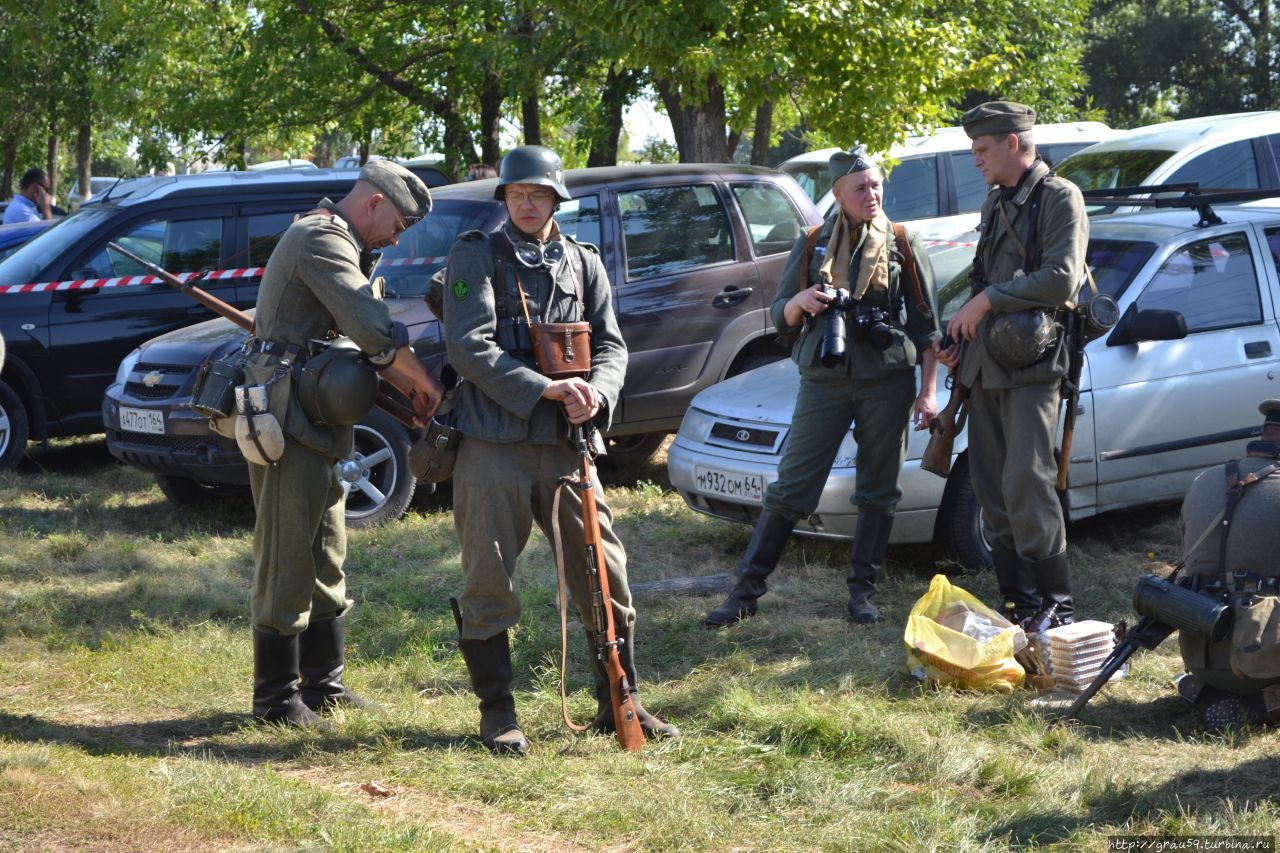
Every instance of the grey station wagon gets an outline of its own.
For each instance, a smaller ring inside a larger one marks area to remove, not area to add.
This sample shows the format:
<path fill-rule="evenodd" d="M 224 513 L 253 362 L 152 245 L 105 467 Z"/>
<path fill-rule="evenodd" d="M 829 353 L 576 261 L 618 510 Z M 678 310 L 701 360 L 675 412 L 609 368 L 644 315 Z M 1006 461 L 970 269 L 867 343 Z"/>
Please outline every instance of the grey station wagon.
<path fill-rule="evenodd" d="M 565 233 L 599 246 L 613 286 L 613 306 L 630 353 L 627 378 L 609 438 L 610 454 L 619 459 L 649 456 L 678 424 L 694 395 L 720 380 L 782 357 L 768 313 L 788 252 L 801 229 L 821 222 L 815 206 L 793 179 L 775 170 L 727 165 L 678 165 L 569 170 L 565 182 L 574 200 L 561 205 L 556 219 Z M 234 444 L 215 435 L 189 405 L 195 370 L 210 354 L 237 346 L 245 334 L 225 321 L 212 321 L 153 339 L 132 352 L 122 364 L 102 406 L 109 450 L 124 462 L 154 473 L 165 494 L 176 503 L 200 502 L 247 484 L 247 467 Z M 506 213 L 493 196 L 496 180 L 453 185 L 434 191 L 434 211 L 385 252 L 377 274 L 384 276 L 393 313 L 410 327 L 418 357 L 437 374 L 445 365 L 442 328 L 422 303 L 432 274 L 442 266 L 456 237 L 468 229 L 496 229 Z M 377 410 L 357 428 L 357 456 L 338 464 L 338 474 L 348 489 L 347 516 L 352 524 L 372 524 L 401 515 L 416 487 L 406 465 L 410 433 Z"/>

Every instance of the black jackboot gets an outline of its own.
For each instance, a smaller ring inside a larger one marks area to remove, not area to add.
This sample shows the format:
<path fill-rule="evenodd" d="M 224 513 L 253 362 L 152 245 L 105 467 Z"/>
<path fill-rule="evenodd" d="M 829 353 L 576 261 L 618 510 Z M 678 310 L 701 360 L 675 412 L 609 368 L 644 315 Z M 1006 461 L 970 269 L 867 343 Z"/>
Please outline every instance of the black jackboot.
<path fill-rule="evenodd" d="M 724 602 L 707 614 L 703 623 L 708 627 L 725 627 L 757 613 L 756 601 L 768 590 L 765 581 L 775 568 L 795 526 L 795 521 L 764 509 L 755 526 L 752 538 L 737 570 L 738 583 Z"/>
<path fill-rule="evenodd" d="M 253 717 L 260 722 L 279 722 L 308 727 L 319 722 L 319 717 L 303 703 L 297 684 L 299 677 L 299 635 L 282 635 L 255 628 L 254 633 L 254 660 Z"/>
<path fill-rule="evenodd" d="M 992 553 L 995 573 L 1001 597 L 1001 605 L 998 609 L 1002 615 L 1009 616 L 1009 604 L 1013 604 L 1012 611 L 1013 621 L 1021 626 L 1041 610 L 1041 594 L 1037 589 L 1036 579 L 1027 565 L 1015 551 L 993 548 Z"/>
<path fill-rule="evenodd" d="M 313 711 L 320 711 L 340 705 L 363 709 L 376 709 L 376 705 L 346 688 L 342 681 L 344 666 L 344 640 L 345 636 L 344 617 L 339 617 L 313 622 L 299 636 L 300 689 L 302 701 Z"/>
<path fill-rule="evenodd" d="M 513 678 L 512 663 L 507 631 L 503 631 L 485 640 L 459 640 L 459 647 L 469 671 L 474 691 L 480 701 L 480 738 L 485 747 L 497 754 L 524 755 L 528 749 L 528 742 L 518 724 L 511 687 Z"/>
<path fill-rule="evenodd" d="M 642 730 L 647 738 L 675 738 L 681 736 L 678 728 L 662 720 L 645 709 L 639 701 L 636 669 L 634 659 L 634 629 L 616 628 L 621 644 L 619 648 L 620 663 L 627 679 L 632 704 Z M 612 734 L 616 732 L 616 723 L 613 714 L 609 680 L 603 662 L 598 658 L 596 649 L 588 631 L 589 652 L 595 679 L 595 690 L 598 702 L 598 712 L 595 718 L 589 725 L 589 730 L 603 734 Z"/>
<path fill-rule="evenodd" d="M 870 600 L 875 591 L 875 582 L 882 567 L 894 521 L 894 514 L 877 509 L 860 508 L 857 527 L 851 549 L 851 568 L 847 581 L 850 597 L 848 604 L 849 619 L 858 624 L 870 624 L 880 620 L 880 611 Z"/>
<path fill-rule="evenodd" d="M 1070 584 L 1070 568 L 1065 550 L 1056 555 L 1033 563 L 1029 567 L 1040 594 L 1042 606 L 1047 607 L 1051 604 L 1057 604 L 1055 615 L 1059 624 L 1068 624 L 1074 622 L 1074 607 Z"/>

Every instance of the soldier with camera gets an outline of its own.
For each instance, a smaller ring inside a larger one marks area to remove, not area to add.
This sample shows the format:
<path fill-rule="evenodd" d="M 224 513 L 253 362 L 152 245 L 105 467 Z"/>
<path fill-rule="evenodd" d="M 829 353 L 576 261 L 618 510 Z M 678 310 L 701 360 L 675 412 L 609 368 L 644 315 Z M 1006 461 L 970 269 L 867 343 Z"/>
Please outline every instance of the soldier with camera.
<path fill-rule="evenodd" d="M 508 632 L 519 620 L 521 606 L 511 580 L 534 523 L 552 541 L 558 528 L 563 545 L 564 580 L 586 626 L 594 624 L 584 540 L 584 507 L 579 492 L 560 483 L 575 473 L 581 460 L 571 439 L 573 424 L 597 432 L 606 428 L 616 408 L 626 369 L 627 351 L 612 309 L 609 280 L 597 248 L 561 233 L 553 213 L 570 200 L 559 155 L 539 145 L 512 149 L 501 161 L 495 197 L 504 202 L 509 219 L 491 235 L 476 230 L 461 235 L 450 252 L 442 297 L 447 353 L 461 380 L 453 394 L 457 429 L 463 434 L 454 471 L 454 522 L 460 542 L 465 586 L 458 611 L 459 645 L 480 703 L 482 744 L 497 754 L 523 755 L 529 746 L 517 720 L 512 690 L 513 666 Z M 637 701 L 634 640 L 636 615 L 627 582 L 625 550 L 612 528 L 610 509 L 598 499 L 599 525 L 620 655 L 639 723 L 647 735 L 676 736 L 679 731 L 643 709 Z M 542 327 L 589 324 L 589 371 L 585 377 L 549 378 L 534 352 Z M 604 664 L 593 654 L 599 712 L 590 728 L 602 732 L 616 730 Z"/>
<path fill-rule="evenodd" d="M 957 380 L 970 390 L 968 426 L 969 468 L 975 493 L 982 507 L 984 532 L 992 547 L 997 581 L 1006 607 L 1021 622 L 1054 603 L 1059 621 L 1071 622 L 1074 610 L 1070 586 L 1063 513 L 1055 487 L 1056 467 L 1054 445 L 1062 380 L 1067 374 L 1072 351 L 1063 319 L 1066 305 L 1076 297 L 1086 271 L 1085 258 L 1089 229 L 1081 194 L 1076 185 L 1056 177 L 1036 152 L 1032 134 L 1035 111 L 1018 103 L 995 101 L 977 106 L 962 117 L 978 169 L 993 188 L 982 206 L 980 238 L 975 257 L 972 296 L 948 323 L 948 336 L 959 343 L 939 350 L 939 361 L 957 370 Z"/>
<path fill-rule="evenodd" d="M 891 534 L 896 505 L 902 494 L 898 484 L 912 412 L 920 430 L 936 415 L 934 342 L 942 336 L 936 318 L 932 269 L 917 237 L 892 224 L 884 214 L 881 170 L 861 149 L 833 154 L 828 163 L 837 204 L 824 223 L 795 243 L 772 308 L 773 322 L 783 336 L 798 335 L 792 355 L 800 370 L 800 386 L 777 480 L 768 486 L 752 538 L 738 568 L 738 583 L 725 601 L 704 619 L 708 627 L 728 626 L 757 613 L 757 604 L 798 520 L 814 512 L 838 449 L 851 426 L 857 445 L 855 496 L 858 518 L 848 577 L 848 618 L 856 623 L 873 623 L 881 617 L 871 599 Z M 918 394 L 914 370 L 919 364 L 922 376 Z"/>

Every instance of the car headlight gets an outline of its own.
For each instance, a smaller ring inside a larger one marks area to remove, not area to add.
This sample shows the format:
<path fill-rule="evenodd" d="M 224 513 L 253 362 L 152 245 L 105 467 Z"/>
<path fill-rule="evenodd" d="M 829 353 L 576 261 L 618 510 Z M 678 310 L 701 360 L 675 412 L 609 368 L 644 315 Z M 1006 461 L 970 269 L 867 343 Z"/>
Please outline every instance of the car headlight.
<path fill-rule="evenodd" d="M 687 409 L 678 431 L 678 436 L 700 442 L 706 440 L 715 421 L 714 417 L 708 413 L 693 407 Z"/>
<path fill-rule="evenodd" d="M 123 359 L 118 368 L 115 379 L 116 384 L 122 384 L 126 382 L 133 369 L 141 358 L 141 348 L 133 350 Z"/>
<path fill-rule="evenodd" d="M 839 447 L 832 466 L 833 470 L 838 468 L 845 469 L 855 467 L 857 447 L 852 431 L 847 431 Z"/>

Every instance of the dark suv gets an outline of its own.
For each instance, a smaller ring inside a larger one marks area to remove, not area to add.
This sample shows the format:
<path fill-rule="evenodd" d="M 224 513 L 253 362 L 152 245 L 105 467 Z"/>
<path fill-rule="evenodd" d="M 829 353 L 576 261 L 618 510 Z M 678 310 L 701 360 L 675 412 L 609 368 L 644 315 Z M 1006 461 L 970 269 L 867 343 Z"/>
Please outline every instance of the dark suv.
<path fill-rule="evenodd" d="M 801 229 L 821 221 L 812 203 L 792 178 L 770 169 L 712 165 L 683 165 L 570 170 L 564 180 L 574 200 L 561 205 L 556 215 L 562 231 L 599 246 L 613 286 L 613 305 L 630 352 L 627 377 L 609 441 L 613 457 L 647 457 L 679 423 L 692 396 L 717 381 L 780 357 L 768 311 L 788 252 Z M 235 348 L 245 335 L 226 321 L 215 321 L 156 338 L 128 355 L 106 395 L 103 412 L 110 452 L 129 464 L 155 473 L 165 493 L 177 503 L 195 502 L 247 483 L 247 469 L 234 443 L 211 433 L 205 420 L 188 407 L 195 368 L 212 353 Z M 445 358 L 441 327 L 422 302 L 432 274 L 442 266 L 457 235 L 469 229 L 494 230 L 506 214 L 494 197 L 495 180 L 457 184 L 435 191 L 433 212 L 385 252 L 377 274 L 383 276 L 393 313 L 410 327 L 416 352 L 433 373 L 442 370 Z M 416 487 L 405 460 L 412 436 L 388 416 L 376 410 L 356 429 L 357 457 L 338 463 L 338 473 L 348 487 L 347 519 L 354 524 L 377 522 L 402 515 Z"/>
<path fill-rule="evenodd" d="M 0 379 L 0 470 L 14 467 L 24 454 L 27 440 L 102 432 L 102 397 L 121 360 L 141 343 L 157 335 L 213 317 L 213 313 L 164 283 L 142 279 L 140 266 L 105 248 L 113 240 L 174 272 L 221 270 L 221 274 L 201 284 L 214 295 L 241 308 L 255 303 L 258 281 L 251 268 L 261 266 L 292 216 L 311 207 L 324 196 L 341 196 L 353 185 L 357 172 L 295 171 L 209 174 L 141 179 L 120 184 L 40 234 L 0 262 L 0 328 L 9 349 Z"/>

